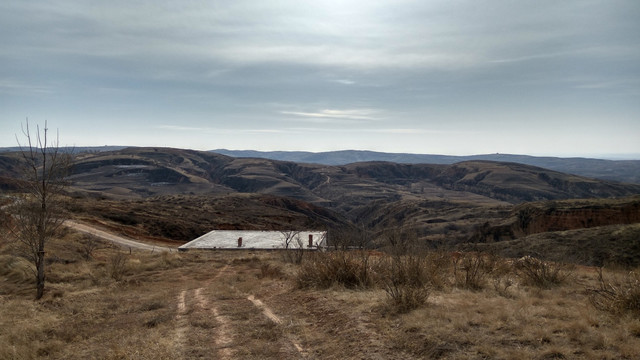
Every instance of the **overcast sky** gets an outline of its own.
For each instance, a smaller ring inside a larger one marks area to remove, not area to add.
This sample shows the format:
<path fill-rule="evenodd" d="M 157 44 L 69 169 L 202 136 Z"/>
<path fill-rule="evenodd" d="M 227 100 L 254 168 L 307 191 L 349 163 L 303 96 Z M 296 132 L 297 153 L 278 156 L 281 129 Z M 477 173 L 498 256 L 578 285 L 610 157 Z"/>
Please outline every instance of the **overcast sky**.
<path fill-rule="evenodd" d="M 32 124 L 48 121 L 50 129 L 59 129 L 61 145 L 129 145 L 211 149 L 299 150 L 318 151 L 349 149 L 444 154 L 509 153 L 558 156 L 640 154 L 640 1 L 539 0 L 529 1 L 322 0 L 206 1 L 38 1 L 4 0 L 0 4 L 0 146 L 15 146 L 21 123 L 28 117 Z"/>

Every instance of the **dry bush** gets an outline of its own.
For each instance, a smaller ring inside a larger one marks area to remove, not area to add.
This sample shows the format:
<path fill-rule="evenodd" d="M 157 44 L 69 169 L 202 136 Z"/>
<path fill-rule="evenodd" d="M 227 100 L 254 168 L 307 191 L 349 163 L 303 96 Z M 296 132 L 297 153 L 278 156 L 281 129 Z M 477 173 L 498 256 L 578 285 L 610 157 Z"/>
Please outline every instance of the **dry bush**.
<path fill-rule="evenodd" d="M 543 261 L 529 256 L 527 256 L 518 260 L 515 264 L 515 268 L 524 285 L 534 286 L 539 288 L 546 289 L 563 284 L 571 274 L 570 267 L 560 264 Z"/>
<path fill-rule="evenodd" d="M 305 252 L 307 251 L 302 248 L 295 248 L 291 249 L 287 249 L 282 251 L 283 261 L 287 263 L 297 264 L 301 264 L 302 263 L 305 256 Z"/>
<path fill-rule="evenodd" d="M 498 295 L 507 298 L 515 298 L 515 295 L 508 290 L 516 283 L 514 271 L 512 262 L 495 255 L 491 255 L 493 265 L 493 269 L 489 276 L 490 276 L 494 289 Z"/>
<path fill-rule="evenodd" d="M 430 289 L 426 286 L 416 286 L 404 284 L 391 280 L 385 286 L 385 290 L 389 298 L 392 309 L 399 313 L 405 313 L 415 309 L 419 308 L 425 304 L 430 294 Z"/>
<path fill-rule="evenodd" d="M 460 288 L 475 290 L 481 289 L 485 287 L 489 276 L 493 273 L 496 267 L 496 257 L 487 254 L 467 252 L 469 253 L 462 253 L 453 259 L 453 269 L 455 285 Z"/>
<path fill-rule="evenodd" d="M 627 274 L 621 279 L 617 279 L 606 281 L 603 276 L 601 267 L 598 274 L 599 287 L 596 289 L 587 289 L 590 295 L 589 299 L 591 303 L 596 309 L 618 315 L 626 313 L 630 313 L 637 317 L 640 317 L 640 275 L 636 272 L 631 272 Z"/>
<path fill-rule="evenodd" d="M 388 271 L 385 275 L 384 280 L 384 288 L 389 298 L 392 308 L 399 313 L 404 313 L 420 307 L 425 304 L 430 292 L 430 278 L 431 272 L 427 271 L 428 268 L 425 256 L 415 255 L 407 255 L 403 256 L 394 256 L 391 260 Z"/>
<path fill-rule="evenodd" d="M 9 255 L 0 255 L 0 276 L 4 277 L 8 280 L 15 283 L 25 284 L 33 281 L 33 267 L 29 261 L 21 257 Z"/>
<path fill-rule="evenodd" d="M 450 273 L 451 258 L 449 253 L 444 251 L 433 251 L 427 253 L 425 256 L 423 274 L 426 278 L 431 288 L 438 290 L 443 290 L 447 286 Z"/>
<path fill-rule="evenodd" d="M 281 267 L 280 266 L 276 266 L 269 263 L 264 263 L 260 265 L 260 272 L 257 276 L 262 279 L 267 278 L 280 279 L 285 277 L 285 275 Z"/>
<path fill-rule="evenodd" d="M 101 244 L 101 242 L 96 236 L 92 235 L 86 235 L 79 241 L 79 245 L 77 251 L 79 252 L 83 259 L 88 261 L 93 259 L 94 252 L 98 249 Z"/>
<path fill-rule="evenodd" d="M 125 274 L 126 270 L 127 258 L 125 254 L 121 252 L 117 252 L 113 254 L 109 260 L 108 267 L 108 271 L 111 278 L 117 281 L 121 281 Z"/>
<path fill-rule="evenodd" d="M 339 285 L 349 288 L 370 288 L 374 283 L 374 279 L 369 260 L 369 255 L 365 252 L 345 252 L 340 251 L 328 253 L 315 253 L 304 262 L 299 269 L 296 276 L 296 283 L 299 288 L 328 288 L 334 285 Z"/>

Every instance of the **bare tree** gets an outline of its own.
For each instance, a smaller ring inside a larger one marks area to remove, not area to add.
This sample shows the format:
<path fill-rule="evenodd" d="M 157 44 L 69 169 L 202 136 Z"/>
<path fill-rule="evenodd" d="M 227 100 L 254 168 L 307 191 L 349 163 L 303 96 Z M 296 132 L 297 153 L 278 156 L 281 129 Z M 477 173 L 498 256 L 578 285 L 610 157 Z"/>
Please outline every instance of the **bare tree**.
<path fill-rule="evenodd" d="M 45 247 L 48 241 L 53 238 L 63 221 L 60 195 L 65 186 L 65 181 L 70 165 L 70 155 L 62 153 L 59 148 L 58 134 L 53 142 L 48 138 L 49 130 L 46 122 L 43 131 L 37 126 L 34 134 L 30 131 L 28 119 L 22 127 L 22 131 L 27 143 L 23 146 L 16 135 L 16 139 L 21 150 L 24 164 L 24 178 L 21 183 L 26 196 L 14 204 L 14 213 L 16 217 L 12 231 L 18 242 L 22 254 L 33 263 L 37 294 L 35 299 L 39 299 L 43 296 L 45 283 Z"/>
<path fill-rule="evenodd" d="M 284 230 L 280 232 L 283 236 L 285 249 L 289 249 L 292 246 L 300 243 L 300 236 L 299 238 L 300 231 L 288 230 Z M 293 243 L 295 242 L 297 238 L 297 242 Z"/>
<path fill-rule="evenodd" d="M 336 228 L 330 229 L 330 246 L 337 250 L 345 250 L 351 248 L 365 249 L 371 247 L 373 233 L 362 224 L 353 226 Z"/>
<path fill-rule="evenodd" d="M 285 249 L 284 256 L 285 261 L 297 264 L 301 263 L 305 252 L 303 240 L 300 237 L 300 231 L 289 230 L 285 231 L 280 231 L 283 236 Z"/>

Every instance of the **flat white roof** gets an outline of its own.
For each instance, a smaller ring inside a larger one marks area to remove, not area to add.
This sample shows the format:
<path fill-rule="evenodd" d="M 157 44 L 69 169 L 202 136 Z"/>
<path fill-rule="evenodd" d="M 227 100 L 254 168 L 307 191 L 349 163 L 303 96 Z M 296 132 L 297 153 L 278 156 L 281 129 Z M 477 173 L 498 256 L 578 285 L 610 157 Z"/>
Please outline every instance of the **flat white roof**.
<path fill-rule="evenodd" d="M 198 238 L 179 247 L 179 249 L 185 250 L 190 249 L 286 249 L 285 240 L 287 236 L 293 236 L 288 248 L 309 248 L 309 237 L 312 236 L 313 248 L 326 247 L 326 231 L 318 231 L 314 230 L 304 231 L 270 231 L 214 230 Z M 238 239 L 242 237 L 242 245 L 238 248 Z"/>

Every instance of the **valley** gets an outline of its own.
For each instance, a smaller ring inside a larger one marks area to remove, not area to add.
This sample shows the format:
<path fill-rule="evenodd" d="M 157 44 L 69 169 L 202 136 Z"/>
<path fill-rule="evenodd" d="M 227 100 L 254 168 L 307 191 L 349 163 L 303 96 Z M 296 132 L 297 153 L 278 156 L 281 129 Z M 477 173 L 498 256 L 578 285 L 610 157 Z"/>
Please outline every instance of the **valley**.
<path fill-rule="evenodd" d="M 640 185 L 587 178 L 517 163 L 484 161 L 470 161 L 453 164 L 402 164 L 386 162 L 365 162 L 334 166 L 259 159 L 234 158 L 207 152 L 160 148 L 128 148 L 111 151 L 77 154 L 61 204 L 69 223 L 47 246 L 47 286 L 43 299 L 34 302 L 32 266 L 11 242 L 12 205 L 20 200 L 20 158 L 14 153 L 0 153 L 0 218 L 5 226 L 0 228 L 0 328 L 13 330 L 0 333 L 0 358 L 192 359 L 199 358 L 242 359 L 365 359 L 590 358 L 637 358 L 640 344 L 640 309 L 634 306 L 638 291 L 637 269 L 640 263 Z M 284 251 L 175 251 L 178 246 L 211 230 L 279 230 L 294 228 L 320 228 L 329 231 L 329 252 L 305 252 L 298 262 Z"/>
<path fill-rule="evenodd" d="M 68 180 L 66 208 L 72 217 L 153 241 L 180 244 L 191 240 L 211 230 L 273 230 L 291 227 L 328 229 L 336 245 L 347 245 L 353 231 L 366 231 L 366 247 L 385 248 L 387 232 L 394 231 L 410 233 L 426 248 L 454 247 L 463 244 L 507 241 L 536 233 L 571 230 L 589 227 L 638 223 L 640 185 L 593 179 L 518 163 L 478 160 L 447 164 L 404 164 L 388 162 L 360 162 L 342 165 L 328 165 L 282 161 L 259 158 L 235 158 L 211 152 L 166 148 L 124 148 L 111 151 L 77 153 Z M 20 160 L 16 153 L 0 153 L 0 186 L 8 191 L 19 188 L 18 171 Z M 526 226 L 522 226 L 523 216 L 528 217 Z"/>

